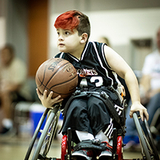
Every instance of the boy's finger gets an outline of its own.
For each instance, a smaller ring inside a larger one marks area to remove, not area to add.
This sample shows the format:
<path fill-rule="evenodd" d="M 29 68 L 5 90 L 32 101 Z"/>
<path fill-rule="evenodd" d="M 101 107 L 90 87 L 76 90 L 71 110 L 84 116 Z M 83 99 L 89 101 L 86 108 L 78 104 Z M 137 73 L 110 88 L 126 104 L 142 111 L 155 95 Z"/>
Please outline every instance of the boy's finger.
<path fill-rule="evenodd" d="M 63 99 L 60 99 L 56 102 L 59 103 L 63 101 Z"/>
<path fill-rule="evenodd" d="M 51 99 L 53 95 L 53 91 L 51 91 L 48 96 L 50 99 Z"/>
<path fill-rule="evenodd" d="M 142 121 L 144 121 L 144 116 L 142 111 L 140 111 L 140 116 Z"/>
<path fill-rule="evenodd" d="M 44 94 L 44 98 L 47 98 L 47 90 L 45 90 L 43 96 Z"/>
<path fill-rule="evenodd" d="M 55 100 L 59 100 L 61 97 L 61 95 L 58 95 L 55 99 Z"/>
<path fill-rule="evenodd" d="M 57 96 L 54 100 L 56 101 L 56 103 L 62 102 L 60 101 L 63 101 L 63 97 L 62 99 L 61 95 Z"/>
<path fill-rule="evenodd" d="M 147 121 L 149 120 L 149 115 L 146 109 L 144 112 L 144 115 Z"/>
<path fill-rule="evenodd" d="M 131 119 L 133 116 L 133 111 L 130 111 L 130 115 L 129 113 Z"/>

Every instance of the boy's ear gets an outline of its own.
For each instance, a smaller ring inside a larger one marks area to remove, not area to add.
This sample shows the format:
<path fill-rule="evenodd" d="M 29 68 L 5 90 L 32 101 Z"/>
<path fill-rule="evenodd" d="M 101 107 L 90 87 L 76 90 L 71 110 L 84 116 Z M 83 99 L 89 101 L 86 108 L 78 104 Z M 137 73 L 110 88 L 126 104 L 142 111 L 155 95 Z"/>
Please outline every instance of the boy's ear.
<path fill-rule="evenodd" d="M 88 38 L 88 34 L 87 33 L 83 33 L 81 36 L 81 38 L 80 42 L 82 43 L 86 43 Z"/>

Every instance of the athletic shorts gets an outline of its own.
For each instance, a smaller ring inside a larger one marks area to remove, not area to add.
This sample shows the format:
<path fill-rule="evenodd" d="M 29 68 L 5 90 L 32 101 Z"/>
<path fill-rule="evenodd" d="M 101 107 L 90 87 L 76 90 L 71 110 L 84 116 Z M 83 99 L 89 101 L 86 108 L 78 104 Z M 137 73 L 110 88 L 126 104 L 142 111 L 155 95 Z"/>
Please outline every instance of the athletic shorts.
<path fill-rule="evenodd" d="M 67 133 L 67 129 L 70 127 L 71 129 L 81 131 L 85 131 L 95 135 L 101 130 L 105 129 L 105 128 L 110 122 L 110 116 L 106 107 L 104 103 L 99 99 L 95 97 L 91 96 L 90 97 L 86 97 L 74 99 L 70 105 L 66 114 L 66 117 L 62 133 Z"/>

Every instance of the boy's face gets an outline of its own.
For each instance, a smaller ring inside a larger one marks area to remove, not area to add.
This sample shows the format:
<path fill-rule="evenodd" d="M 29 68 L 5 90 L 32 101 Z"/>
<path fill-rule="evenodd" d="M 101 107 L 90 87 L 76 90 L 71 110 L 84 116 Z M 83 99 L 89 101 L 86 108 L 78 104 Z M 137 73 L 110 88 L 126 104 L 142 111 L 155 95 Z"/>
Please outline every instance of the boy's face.
<path fill-rule="evenodd" d="M 81 42 L 81 36 L 78 35 L 78 31 L 75 29 L 73 29 L 73 31 L 60 28 L 59 29 L 58 27 L 57 32 L 58 37 L 57 46 L 60 52 L 70 53 L 74 53 L 79 47 Z"/>

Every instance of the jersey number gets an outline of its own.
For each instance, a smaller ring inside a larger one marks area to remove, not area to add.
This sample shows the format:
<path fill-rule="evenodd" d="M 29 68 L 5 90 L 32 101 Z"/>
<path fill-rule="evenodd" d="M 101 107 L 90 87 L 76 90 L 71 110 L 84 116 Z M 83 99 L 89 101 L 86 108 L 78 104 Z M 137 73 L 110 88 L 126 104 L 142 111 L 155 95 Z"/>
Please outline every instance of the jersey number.
<path fill-rule="evenodd" d="M 90 81 L 91 83 L 95 83 L 95 86 L 98 87 L 102 86 L 103 84 L 103 78 L 99 76 L 93 76 L 95 77 L 91 77 Z M 87 81 L 86 77 L 85 79 L 84 77 L 81 81 L 80 86 L 81 88 L 86 87 L 88 86 Z"/>

